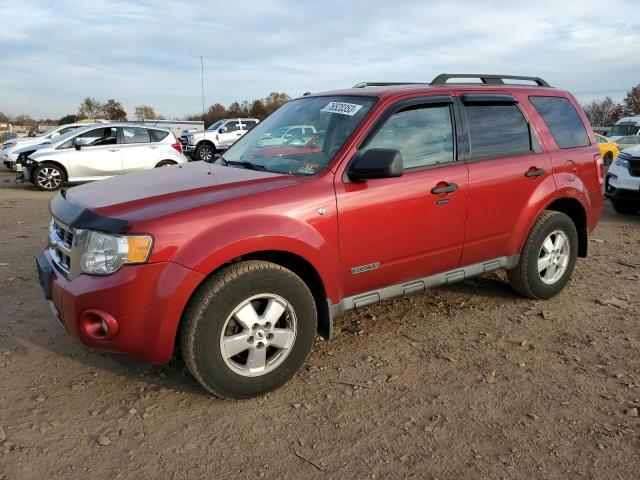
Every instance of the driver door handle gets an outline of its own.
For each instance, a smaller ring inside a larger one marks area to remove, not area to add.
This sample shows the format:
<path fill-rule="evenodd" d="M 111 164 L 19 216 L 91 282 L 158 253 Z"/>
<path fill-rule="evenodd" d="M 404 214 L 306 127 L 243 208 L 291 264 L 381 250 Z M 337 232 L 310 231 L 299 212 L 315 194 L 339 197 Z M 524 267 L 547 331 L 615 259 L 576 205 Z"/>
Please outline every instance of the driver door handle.
<path fill-rule="evenodd" d="M 111 149 L 106 150 L 110 152 L 116 152 L 120 150 L 117 148 L 113 148 Z"/>
<path fill-rule="evenodd" d="M 542 168 L 531 167 L 525 174 L 526 177 L 535 177 L 542 176 L 545 172 L 546 171 Z"/>
<path fill-rule="evenodd" d="M 442 182 L 440 183 L 443 185 L 434 187 L 431 191 L 432 194 L 436 194 L 437 195 L 442 194 L 446 194 L 451 193 L 457 190 L 458 186 L 456 184 L 452 183 L 446 183 Z"/>

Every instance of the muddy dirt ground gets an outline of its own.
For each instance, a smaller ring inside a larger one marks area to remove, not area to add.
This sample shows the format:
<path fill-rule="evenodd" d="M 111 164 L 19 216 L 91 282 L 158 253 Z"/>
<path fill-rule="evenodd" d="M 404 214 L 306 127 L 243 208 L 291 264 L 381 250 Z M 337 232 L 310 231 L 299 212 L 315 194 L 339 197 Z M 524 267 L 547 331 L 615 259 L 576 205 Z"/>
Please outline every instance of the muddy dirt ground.
<path fill-rule="evenodd" d="M 34 257 L 45 244 L 50 194 L 13 183 L 12 175 L 0 172 L 0 479 L 201 478 L 441 478 L 561 478 L 636 479 L 640 477 L 640 418 L 634 408 L 640 407 L 640 217 L 620 217 L 606 204 L 600 224 L 589 243 L 590 257 L 579 261 L 571 282 L 560 295 L 549 301 L 532 301 L 513 294 L 501 274 L 487 275 L 447 289 L 433 290 L 344 315 L 338 322 L 338 335 L 331 343 L 318 340 L 305 367 L 288 385 L 263 398 L 246 401 L 223 401 L 210 397 L 193 381 L 178 358 L 164 367 L 136 364 L 113 355 L 89 350 L 67 337 L 52 317 L 36 279 Z"/>

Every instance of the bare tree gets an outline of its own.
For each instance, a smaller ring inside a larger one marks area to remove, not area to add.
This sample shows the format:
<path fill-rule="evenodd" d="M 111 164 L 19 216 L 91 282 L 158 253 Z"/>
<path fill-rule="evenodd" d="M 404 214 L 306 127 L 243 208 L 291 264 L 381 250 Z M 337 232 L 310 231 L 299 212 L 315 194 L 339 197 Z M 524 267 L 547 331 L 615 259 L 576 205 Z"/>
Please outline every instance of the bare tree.
<path fill-rule="evenodd" d="M 606 97 L 603 99 L 594 100 L 583 108 L 592 126 L 605 126 L 612 125 L 618 119 L 614 119 L 614 113 L 616 113 L 616 107 L 618 106 L 614 100 L 610 97 Z"/>
<path fill-rule="evenodd" d="M 636 115 L 640 115 L 640 83 L 630 89 L 627 94 L 623 102 L 623 106 L 625 115 L 631 116 Z"/>

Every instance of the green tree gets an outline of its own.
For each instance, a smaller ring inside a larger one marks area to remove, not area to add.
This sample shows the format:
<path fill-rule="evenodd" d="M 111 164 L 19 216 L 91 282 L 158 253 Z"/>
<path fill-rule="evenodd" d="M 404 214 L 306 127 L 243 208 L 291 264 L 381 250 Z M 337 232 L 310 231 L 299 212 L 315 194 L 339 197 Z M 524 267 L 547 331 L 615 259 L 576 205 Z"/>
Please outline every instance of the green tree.
<path fill-rule="evenodd" d="M 67 124 L 74 123 L 78 120 L 78 116 L 75 114 L 69 114 L 64 116 L 58 120 L 58 125 L 63 125 Z"/>
<path fill-rule="evenodd" d="M 254 100 L 250 107 L 248 116 L 253 118 L 257 118 L 262 120 L 268 115 L 266 107 L 263 101 L 259 99 Z"/>
<path fill-rule="evenodd" d="M 143 105 L 135 107 L 135 115 L 137 119 L 141 121 L 147 119 L 156 119 L 156 114 L 154 110 L 151 106 L 146 105 Z"/>
<path fill-rule="evenodd" d="M 79 108 L 78 113 L 78 117 L 84 119 L 96 119 L 101 117 L 104 113 L 104 105 L 100 102 L 94 98 L 90 97 L 86 97 L 82 102 Z"/>
<path fill-rule="evenodd" d="M 103 106 L 103 111 L 104 117 L 111 120 L 120 121 L 127 121 L 127 116 L 126 112 L 123 108 L 122 104 L 114 99 L 109 99 Z"/>

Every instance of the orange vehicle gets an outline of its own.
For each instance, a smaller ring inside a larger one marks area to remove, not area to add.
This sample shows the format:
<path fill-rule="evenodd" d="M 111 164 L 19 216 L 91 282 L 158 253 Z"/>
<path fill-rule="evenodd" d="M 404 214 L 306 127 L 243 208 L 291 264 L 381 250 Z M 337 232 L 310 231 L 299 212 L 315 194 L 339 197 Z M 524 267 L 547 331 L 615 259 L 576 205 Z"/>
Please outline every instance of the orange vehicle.
<path fill-rule="evenodd" d="M 617 156 L 620 150 L 619 145 L 615 142 L 603 136 L 598 134 L 594 134 L 599 148 L 603 159 L 604 165 L 609 166 Z"/>

